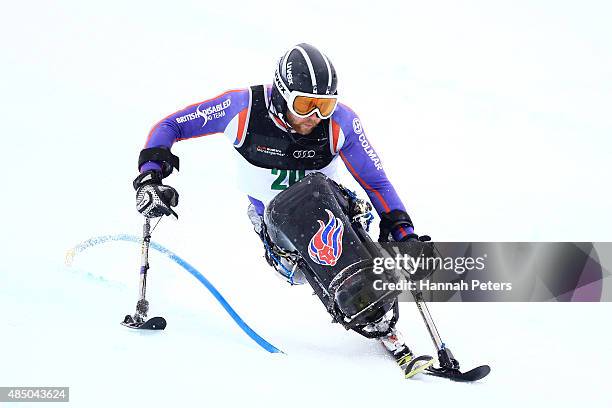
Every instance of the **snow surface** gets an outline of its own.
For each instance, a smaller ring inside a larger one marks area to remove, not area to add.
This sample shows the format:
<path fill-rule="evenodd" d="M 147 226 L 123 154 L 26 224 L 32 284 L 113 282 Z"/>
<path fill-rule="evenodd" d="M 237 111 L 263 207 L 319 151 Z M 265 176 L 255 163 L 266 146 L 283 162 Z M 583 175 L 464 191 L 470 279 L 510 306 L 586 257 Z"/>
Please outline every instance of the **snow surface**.
<path fill-rule="evenodd" d="M 70 386 L 73 406 L 394 406 L 453 403 L 462 406 L 611 406 L 607 384 L 612 346 L 609 304 L 432 304 L 430 308 L 445 339 L 465 368 L 490 362 L 493 372 L 478 384 L 459 384 L 429 377 L 406 381 L 378 344 L 329 323 L 330 319 L 308 287 L 289 287 L 278 280 L 264 263 L 261 246 L 245 215 L 247 198 L 236 190 L 231 149 L 221 135 L 180 143 L 173 150 L 182 158 L 181 172 L 167 180 L 181 192 L 180 221 L 164 219 L 152 237 L 194 265 L 216 286 L 249 325 L 286 354 L 269 355 L 243 334 L 202 286 L 175 263 L 152 251 L 148 293 L 153 315 L 164 315 L 170 323 L 163 333 L 130 332 L 117 323 L 133 310 L 138 290 L 139 249 L 134 243 L 108 242 L 77 255 L 71 268 L 64 266 L 65 251 L 86 238 L 107 234 L 140 234 L 142 221 L 134 209 L 135 160 L 150 127 L 169 112 L 232 88 L 270 81 L 274 63 L 286 48 L 303 40 L 317 45 L 329 55 L 338 70 L 343 100 L 357 111 L 392 180 L 420 230 L 441 241 L 609 241 L 612 228 L 609 160 L 612 152 L 610 6 L 607 2 L 449 1 L 383 3 L 284 2 L 76 2 L 4 2 L 0 19 L 0 86 L 4 180 L 2 186 L 0 237 L 0 308 L 3 320 L 0 339 L 0 386 Z M 415 351 L 432 353 L 431 344 L 414 305 L 402 303 L 399 327 Z"/>

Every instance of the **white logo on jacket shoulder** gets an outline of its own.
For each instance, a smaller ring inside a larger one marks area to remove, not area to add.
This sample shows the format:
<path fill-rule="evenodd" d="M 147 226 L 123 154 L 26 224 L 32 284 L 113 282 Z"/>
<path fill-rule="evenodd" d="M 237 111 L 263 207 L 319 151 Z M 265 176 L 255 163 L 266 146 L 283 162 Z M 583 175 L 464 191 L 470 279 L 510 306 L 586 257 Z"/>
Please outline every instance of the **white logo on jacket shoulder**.
<path fill-rule="evenodd" d="M 195 119 L 199 117 L 203 118 L 203 122 L 202 127 L 206 125 L 208 121 L 216 119 L 225 116 L 225 109 L 231 105 L 231 99 L 228 98 L 222 102 L 206 108 L 202 109 L 202 107 L 205 103 L 198 105 L 195 111 L 185 115 L 176 118 L 176 123 L 183 123 L 188 122 Z"/>
<path fill-rule="evenodd" d="M 356 134 L 359 135 L 363 132 L 362 126 L 359 119 L 358 118 L 354 118 L 352 122 L 353 129 Z"/>

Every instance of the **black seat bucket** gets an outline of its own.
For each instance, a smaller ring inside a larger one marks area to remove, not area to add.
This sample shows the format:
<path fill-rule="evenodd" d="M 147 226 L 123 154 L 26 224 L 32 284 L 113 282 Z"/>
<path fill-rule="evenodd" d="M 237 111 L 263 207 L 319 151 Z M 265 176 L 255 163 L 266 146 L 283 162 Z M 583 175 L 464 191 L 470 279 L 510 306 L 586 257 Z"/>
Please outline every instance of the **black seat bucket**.
<path fill-rule="evenodd" d="M 388 283 L 397 283 L 401 279 L 395 271 L 386 271 L 381 274 L 374 273 L 374 258 L 384 256 L 375 245 L 365 246 L 364 241 L 370 238 L 358 222 L 352 223 L 349 217 L 350 200 L 343 192 L 336 183 L 321 173 L 312 173 L 275 197 L 267 207 L 265 218 L 270 238 L 275 244 L 287 250 L 298 252 L 304 262 L 304 274 L 318 296 L 335 319 L 348 328 L 375 322 L 391 309 L 400 291 L 374 290 L 374 281 L 379 280 Z"/>

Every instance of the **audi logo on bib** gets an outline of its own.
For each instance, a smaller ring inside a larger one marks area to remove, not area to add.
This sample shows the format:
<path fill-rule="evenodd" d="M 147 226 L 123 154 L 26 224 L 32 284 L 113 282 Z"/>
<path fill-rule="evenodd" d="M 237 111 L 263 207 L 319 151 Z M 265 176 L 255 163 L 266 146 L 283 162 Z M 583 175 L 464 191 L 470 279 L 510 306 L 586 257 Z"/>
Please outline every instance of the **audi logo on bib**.
<path fill-rule="evenodd" d="M 315 155 L 315 151 L 313 150 L 297 150 L 293 152 L 293 157 L 296 158 L 313 158 Z"/>

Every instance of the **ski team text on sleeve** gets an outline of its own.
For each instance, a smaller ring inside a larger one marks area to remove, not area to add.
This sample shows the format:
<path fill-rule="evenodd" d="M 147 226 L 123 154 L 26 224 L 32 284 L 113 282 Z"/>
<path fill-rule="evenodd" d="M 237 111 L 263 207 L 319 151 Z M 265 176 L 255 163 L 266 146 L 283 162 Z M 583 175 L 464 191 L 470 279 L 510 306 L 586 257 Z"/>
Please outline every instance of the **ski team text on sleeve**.
<path fill-rule="evenodd" d="M 157 123 L 151 130 L 147 138 L 144 148 L 160 147 L 171 148 L 174 142 L 219 133 L 223 133 L 234 142 L 238 137 L 242 136 L 247 117 L 249 101 L 249 93 L 248 89 L 229 90 L 211 99 L 193 104 L 166 117 Z M 144 171 L 160 168 L 159 164 L 152 162 L 146 162 L 139 170 Z"/>

